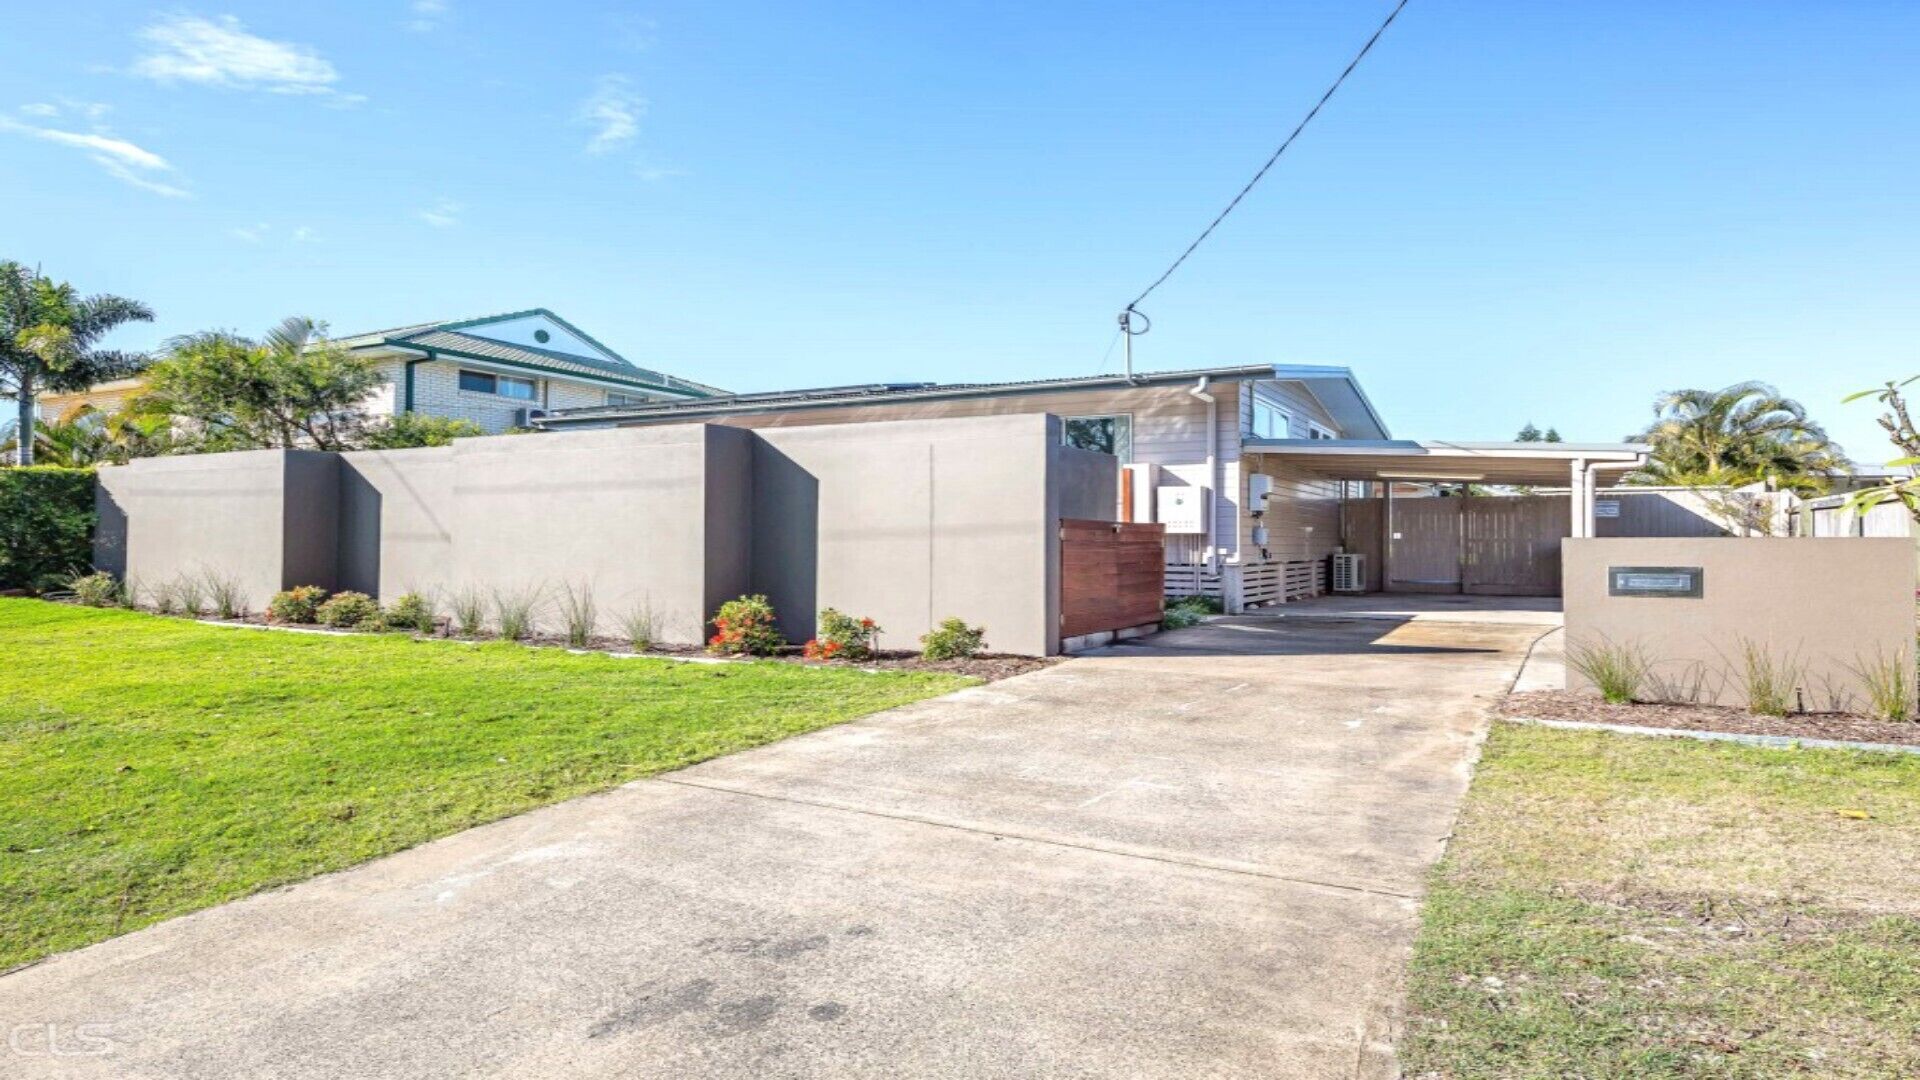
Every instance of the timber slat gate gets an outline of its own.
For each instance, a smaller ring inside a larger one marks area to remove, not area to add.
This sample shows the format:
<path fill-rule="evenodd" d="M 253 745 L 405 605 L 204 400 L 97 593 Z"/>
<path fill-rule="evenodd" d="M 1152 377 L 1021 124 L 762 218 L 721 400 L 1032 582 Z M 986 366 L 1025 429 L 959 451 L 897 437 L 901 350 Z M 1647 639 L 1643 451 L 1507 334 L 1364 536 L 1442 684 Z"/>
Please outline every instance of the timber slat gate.
<path fill-rule="evenodd" d="M 1163 613 L 1165 582 L 1164 525 L 1156 523 L 1120 523 L 1063 518 L 1060 524 L 1061 635 L 1068 638 L 1159 622 Z"/>

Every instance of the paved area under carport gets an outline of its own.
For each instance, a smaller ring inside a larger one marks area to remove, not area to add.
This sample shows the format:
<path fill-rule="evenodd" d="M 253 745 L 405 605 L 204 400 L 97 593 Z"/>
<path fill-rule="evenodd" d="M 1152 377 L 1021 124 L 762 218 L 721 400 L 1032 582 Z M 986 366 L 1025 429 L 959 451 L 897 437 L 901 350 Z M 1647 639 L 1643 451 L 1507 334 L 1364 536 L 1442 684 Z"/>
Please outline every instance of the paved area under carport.
<path fill-rule="evenodd" d="M 1399 982 L 1423 876 L 1450 828 L 1486 705 L 1507 688 L 1541 626 L 1245 617 L 1217 621 L 486 826 L 359 868 L 169 922 L 0 978 L 0 1023 L 111 1038 L 110 1055 L 10 1058 L 8 1075 L 173 1077 L 734 1076 L 1389 1076 Z"/>

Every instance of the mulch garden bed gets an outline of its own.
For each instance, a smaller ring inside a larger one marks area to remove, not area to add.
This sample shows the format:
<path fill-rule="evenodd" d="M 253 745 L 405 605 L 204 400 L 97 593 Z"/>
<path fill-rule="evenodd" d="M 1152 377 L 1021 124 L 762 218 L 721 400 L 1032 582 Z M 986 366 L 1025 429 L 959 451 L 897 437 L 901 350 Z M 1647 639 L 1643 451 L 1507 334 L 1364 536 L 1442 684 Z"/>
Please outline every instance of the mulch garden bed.
<path fill-rule="evenodd" d="M 1510 695 L 1499 705 L 1499 715 L 1520 719 L 1553 720 L 1726 733 L 1920 746 L 1920 723 L 1894 723 L 1838 713 L 1801 713 L 1780 717 L 1757 715 L 1736 707 L 1690 704 L 1644 703 L 1617 705 L 1599 699 L 1562 691 L 1538 691 Z"/>
<path fill-rule="evenodd" d="M 645 650 L 636 650 L 623 639 L 596 638 L 587 646 L 590 651 L 684 659 L 744 660 L 757 659 L 820 667 L 850 667 L 869 670 L 943 673 L 975 678 L 991 682 L 1043 669 L 1061 661 L 1062 657 L 1044 658 L 1016 655 L 983 653 L 967 659 L 927 660 L 915 652 L 899 650 L 879 650 L 875 658 L 867 661 L 815 661 L 804 658 L 800 646 L 789 646 L 776 655 L 762 658 L 714 657 L 699 645 L 660 644 Z M 270 626 L 279 629 L 346 634 L 363 633 L 311 625 L 285 625 L 270 622 L 263 614 L 253 613 L 232 620 L 203 616 L 195 621 L 226 625 Z M 440 629 L 433 634 L 411 633 L 423 639 L 461 641 L 496 640 L 491 634 L 475 639 L 452 634 L 443 619 Z M 564 637 L 541 634 L 519 642 L 529 647 L 570 648 Z M 183 614 L 162 617 L 187 618 Z M 396 630 L 386 633 L 408 633 Z"/>

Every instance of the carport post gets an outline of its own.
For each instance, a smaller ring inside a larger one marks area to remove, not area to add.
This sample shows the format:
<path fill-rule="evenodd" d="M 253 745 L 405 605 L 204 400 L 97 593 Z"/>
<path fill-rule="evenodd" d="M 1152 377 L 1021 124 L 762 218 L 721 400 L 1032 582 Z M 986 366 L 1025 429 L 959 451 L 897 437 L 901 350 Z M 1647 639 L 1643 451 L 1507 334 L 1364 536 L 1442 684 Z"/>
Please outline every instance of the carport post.
<path fill-rule="evenodd" d="M 1381 518 L 1380 559 L 1380 570 L 1381 592 L 1390 592 L 1390 574 L 1393 545 L 1393 480 L 1381 480 L 1383 498 Z"/>
<path fill-rule="evenodd" d="M 1574 538 L 1584 537 L 1588 518 L 1587 509 L 1590 493 L 1587 487 L 1586 462 L 1584 458 L 1575 458 L 1570 463 L 1570 536 Z"/>

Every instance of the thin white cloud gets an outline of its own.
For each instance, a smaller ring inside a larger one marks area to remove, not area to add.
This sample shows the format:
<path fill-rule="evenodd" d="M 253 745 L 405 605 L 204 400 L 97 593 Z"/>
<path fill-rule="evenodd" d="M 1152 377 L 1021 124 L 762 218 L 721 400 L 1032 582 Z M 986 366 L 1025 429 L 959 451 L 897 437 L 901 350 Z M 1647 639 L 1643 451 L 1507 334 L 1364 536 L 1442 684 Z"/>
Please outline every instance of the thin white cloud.
<path fill-rule="evenodd" d="M 432 206 L 418 211 L 417 216 L 426 223 L 437 228 L 448 228 L 458 224 L 464 207 L 460 204 L 448 199 L 440 199 Z"/>
<path fill-rule="evenodd" d="M 230 234 L 236 238 L 248 243 L 260 243 L 272 227 L 264 222 L 255 225 L 238 227 L 229 230 Z"/>
<path fill-rule="evenodd" d="M 291 239 L 296 243 L 319 243 L 319 238 L 315 230 L 308 226 L 298 226 L 291 232 Z"/>
<path fill-rule="evenodd" d="M 632 91 L 629 79 L 620 75 L 601 76 L 593 94 L 580 104 L 574 122 L 594 129 L 585 149 L 589 154 L 602 154 L 631 142 L 638 135 L 639 119 L 646 109 L 646 101 Z"/>
<path fill-rule="evenodd" d="M 109 174 L 132 186 L 168 197 L 186 197 L 189 193 L 183 188 L 162 178 L 175 173 L 174 167 L 160 155 L 130 142 L 103 132 L 81 133 L 27 124 L 0 115 L 0 130 L 86 152 L 93 162 Z"/>
<path fill-rule="evenodd" d="M 78 101 L 70 98 L 60 97 L 53 102 L 36 102 L 20 106 L 18 111 L 22 114 L 40 119 L 55 119 L 66 115 L 96 123 L 111 111 L 111 106 L 103 103 Z"/>
<path fill-rule="evenodd" d="M 155 50 L 135 61 L 130 70 L 136 75 L 165 84 L 190 83 L 236 89 L 251 89 L 284 94 L 337 95 L 338 71 L 313 48 L 295 43 L 271 40 L 248 32 L 238 19 L 228 15 L 212 19 L 182 14 L 165 17 L 142 31 L 141 36 Z"/>
<path fill-rule="evenodd" d="M 642 166 L 635 169 L 634 175 L 643 181 L 650 183 L 686 175 L 685 171 L 677 168 L 654 166 Z"/>
<path fill-rule="evenodd" d="M 452 4 L 447 0 L 413 0 L 409 5 L 410 17 L 405 24 L 408 29 L 420 33 L 431 32 L 443 24 L 451 14 Z"/>

